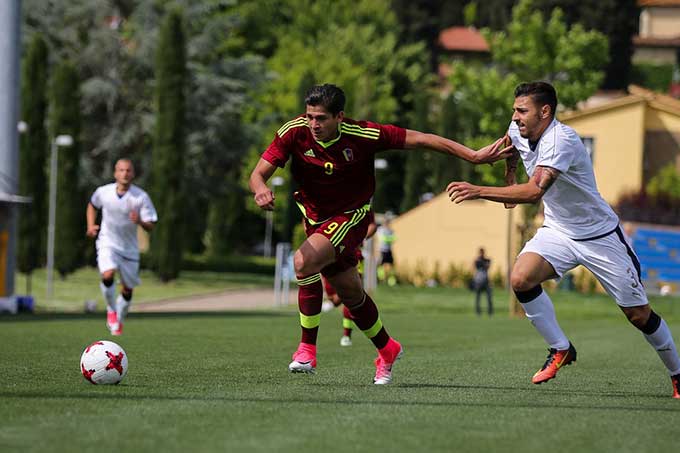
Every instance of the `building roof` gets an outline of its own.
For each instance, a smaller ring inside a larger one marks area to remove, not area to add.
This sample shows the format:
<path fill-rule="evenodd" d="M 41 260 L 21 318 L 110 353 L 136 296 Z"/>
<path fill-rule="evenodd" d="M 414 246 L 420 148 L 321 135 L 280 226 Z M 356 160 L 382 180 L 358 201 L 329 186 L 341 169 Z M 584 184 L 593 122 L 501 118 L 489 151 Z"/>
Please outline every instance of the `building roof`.
<path fill-rule="evenodd" d="M 489 46 L 481 33 L 475 27 L 451 27 L 440 31 L 438 42 L 443 49 L 450 51 L 485 52 L 489 52 Z"/>
<path fill-rule="evenodd" d="M 625 106 L 643 102 L 647 102 L 651 107 L 675 115 L 680 116 L 680 101 L 672 97 L 665 94 L 655 92 L 636 85 L 629 85 L 628 90 L 628 95 L 616 98 L 608 102 L 601 103 L 591 107 L 580 108 L 579 110 L 569 111 L 559 114 L 560 121 L 565 121 Z"/>
<path fill-rule="evenodd" d="M 648 37 L 634 36 L 633 41 L 634 45 L 638 47 L 658 47 L 662 48 L 667 47 L 673 48 L 680 47 L 680 34 L 675 37 L 667 37 L 663 38 L 657 37 Z"/>
<path fill-rule="evenodd" d="M 638 0 L 637 4 L 641 7 L 680 7 L 680 0 Z"/>

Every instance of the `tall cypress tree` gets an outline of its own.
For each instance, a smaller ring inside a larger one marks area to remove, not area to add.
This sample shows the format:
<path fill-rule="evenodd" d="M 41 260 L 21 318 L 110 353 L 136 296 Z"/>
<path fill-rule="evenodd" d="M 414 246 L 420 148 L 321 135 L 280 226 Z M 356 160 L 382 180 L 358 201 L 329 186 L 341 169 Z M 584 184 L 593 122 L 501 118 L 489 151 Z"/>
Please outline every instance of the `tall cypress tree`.
<path fill-rule="evenodd" d="M 19 194 L 33 197 L 32 204 L 21 209 L 18 222 L 17 267 L 19 271 L 28 274 L 27 285 L 27 292 L 30 293 L 30 275 L 34 269 L 41 265 L 44 257 L 47 210 L 47 181 L 45 171 L 47 148 L 47 135 L 45 127 L 45 120 L 47 108 L 48 54 L 47 46 L 41 35 L 35 34 L 30 43 L 22 66 L 21 85 L 21 120 L 27 124 L 28 128 L 20 137 L 19 170 Z"/>
<path fill-rule="evenodd" d="M 59 148 L 57 172 L 57 204 L 55 228 L 55 267 L 63 277 L 72 272 L 82 264 L 82 255 L 84 239 L 83 229 L 84 225 L 84 207 L 82 194 L 78 183 L 80 152 L 79 140 L 80 134 L 80 108 L 79 79 L 74 65 L 67 60 L 58 64 L 54 72 L 50 88 L 49 132 L 52 139 L 60 135 L 70 135 L 73 139 L 73 146 Z"/>
<path fill-rule="evenodd" d="M 185 38 L 182 22 L 182 14 L 177 10 L 170 10 L 161 26 L 155 66 L 156 72 L 155 104 L 156 116 L 153 151 L 152 186 L 153 201 L 157 207 L 160 221 L 152 236 L 153 267 L 162 281 L 170 281 L 179 275 L 182 255 L 183 214 L 183 175 L 185 146 L 185 93 L 186 71 Z"/>
<path fill-rule="evenodd" d="M 404 195 L 401 201 L 400 212 L 406 212 L 419 204 L 421 195 L 429 190 L 427 179 L 428 172 L 426 159 L 432 158 L 421 150 L 409 150 L 406 157 L 406 161 L 404 179 Z M 416 95 L 414 105 L 413 119 L 411 120 L 412 128 L 421 131 L 429 130 L 428 123 L 429 103 L 426 91 L 422 88 Z"/>

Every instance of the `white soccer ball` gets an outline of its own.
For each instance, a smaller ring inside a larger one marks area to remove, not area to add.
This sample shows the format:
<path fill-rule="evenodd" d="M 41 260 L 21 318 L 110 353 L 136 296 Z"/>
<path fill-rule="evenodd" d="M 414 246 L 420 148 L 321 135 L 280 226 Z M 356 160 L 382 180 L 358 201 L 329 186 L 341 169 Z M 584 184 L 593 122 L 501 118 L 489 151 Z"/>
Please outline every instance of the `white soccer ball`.
<path fill-rule="evenodd" d="M 100 340 L 89 345 L 82 354 L 80 362 L 81 372 L 85 379 L 94 384 L 119 384 L 127 373 L 128 365 L 127 353 L 117 344 L 113 342 L 104 340 Z"/>

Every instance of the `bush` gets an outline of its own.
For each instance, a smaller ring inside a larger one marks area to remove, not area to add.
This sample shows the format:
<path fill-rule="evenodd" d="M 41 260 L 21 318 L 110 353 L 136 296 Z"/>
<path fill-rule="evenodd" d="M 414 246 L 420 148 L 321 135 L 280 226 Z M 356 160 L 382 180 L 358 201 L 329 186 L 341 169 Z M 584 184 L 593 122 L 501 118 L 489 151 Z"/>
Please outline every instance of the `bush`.
<path fill-rule="evenodd" d="M 641 191 L 627 194 L 622 196 L 616 205 L 616 210 L 623 221 L 643 223 L 651 223 L 665 225 L 676 225 L 680 224 L 680 203 L 677 198 L 665 193 L 660 193 L 656 195 L 652 195 L 643 190 Z"/>
<path fill-rule="evenodd" d="M 631 83 L 642 86 L 658 92 L 667 92 L 671 83 L 673 71 L 673 64 L 636 63 L 632 65 L 631 78 Z"/>

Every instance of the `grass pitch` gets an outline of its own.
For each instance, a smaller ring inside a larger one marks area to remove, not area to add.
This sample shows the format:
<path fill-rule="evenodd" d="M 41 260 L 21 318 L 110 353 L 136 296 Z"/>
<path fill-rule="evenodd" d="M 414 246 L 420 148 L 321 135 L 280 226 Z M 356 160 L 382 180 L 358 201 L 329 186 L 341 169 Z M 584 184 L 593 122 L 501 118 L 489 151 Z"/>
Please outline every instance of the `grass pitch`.
<path fill-rule="evenodd" d="M 319 451 L 604 452 L 649 452 L 676 451 L 680 401 L 670 399 L 671 384 L 657 356 L 607 297 L 554 294 L 560 322 L 578 350 L 578 362 L 562 370 L 556 379 L 540 386 L 531 385 L 530 376 L 543 362 L 547 353 L 541 339 L 525 319 L 508 319 L 504 294 L 497 294 L 499 312 L 492 318 L 474 316 L 470 292 L 445 289 L 380 288 L 376 296 L 386 328 L 404 344 L 405 356 L 394 368 L 394 385 L 382 387 L 372 385 L 374 349 L 360 333 L 355 333 L 353 347 L 340 348 L 340 314 L 338 310 L 322 315 L 317 375 L 290 375 L 286 368 L 300 335 L 295 307 L 274 311 L 204 314 L 132 314 L 121 338 L 108 337 L 103 315 L 49 314 L 0 317 L 0 451 L 183 451 Z M 127 351 L 130 363 L 127 378 L 118 386 L 93 386 L 84 380 L 78 370 L 81 351 L 96 339 L 113 339 Z M 680 299 L 653 299 L 653 307 L 665 317 L 678 340 L 680 334 Z"/>

